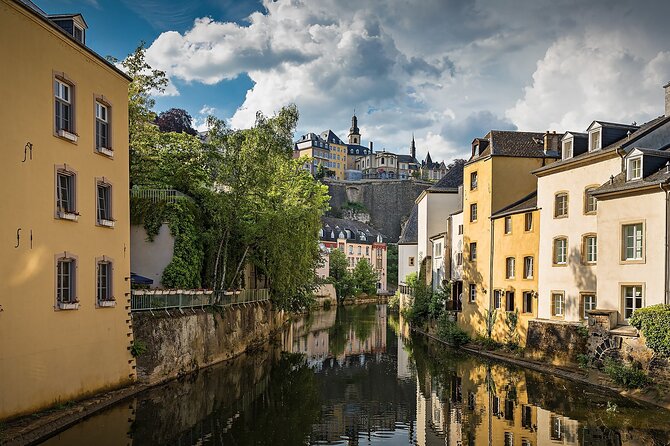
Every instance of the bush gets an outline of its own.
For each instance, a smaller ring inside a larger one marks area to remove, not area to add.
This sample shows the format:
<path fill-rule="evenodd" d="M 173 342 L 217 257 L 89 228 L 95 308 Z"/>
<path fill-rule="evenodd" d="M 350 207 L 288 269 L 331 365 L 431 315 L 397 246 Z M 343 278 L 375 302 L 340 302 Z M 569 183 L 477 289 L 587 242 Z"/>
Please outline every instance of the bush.
<path fill-rule="evenodd" d="M 660 304 L 636 310 L 630 319 L 630 324 L 642 331 L 646 339 L 646 345 L 658 354 L 665 357 L 670 357 L 670 305 Z"/>
<path fill-rule="evenodd" d="M 578 354 L 577 356 L 577 360 L 579 367 L 579 368 L 584 369 L 588 368 L 590 363 L 590 359 L 589 355 L 583 354 Z"/>
<path fill-rule="evenodd" d="M 143 341 L 139 340 L 135 340 L 132 345 L 130 350 L 133 357 L 138 357 L 145 353 L 147 351 L 147 347 L 146 345 Z"/>
<path fill-rule="evenodd" d="M 649 379 L 644 371 L 637 367 L 622 364 L 611 358 L 606 358 L 604 362 L 604 372 L 617 384 L 626 388 L 630 389 L 643 387 L 649 383 Z"/>
<path fill-rule="evenodd" d="M 470 336 L 454 322 L 449 319 L 449 313 L 443 313 L 438 321 L 438 329 L 437 331 L 438 337 L 455 347 L 461 346 L 470 342 Z"/>
<path fill-rule="evenodd" d="M 487 350 L 500 350 L 504 345 L 500 343 L 487 336 L 478 335 L 473 342 Z"/>
<path fill-rule="evenodd" d="M 399 309 L 400 301 L 400 292 L 396 290 L 396 293 L 389 297 L 388 302 L 388 308 L 391 310 L 396 311 Z"/>

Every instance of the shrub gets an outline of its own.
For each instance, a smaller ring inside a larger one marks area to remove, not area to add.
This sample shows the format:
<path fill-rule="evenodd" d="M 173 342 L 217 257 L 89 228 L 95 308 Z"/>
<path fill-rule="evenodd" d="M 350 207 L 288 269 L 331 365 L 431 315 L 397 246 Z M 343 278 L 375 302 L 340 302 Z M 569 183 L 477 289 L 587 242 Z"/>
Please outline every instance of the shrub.
<path fill-rule="evenodd" d="M 139 340 L 135 340 L 132 345 L 130 350 L 133 357 L 138 357 L 145 353 L 147 349 L 146 345 L 143 341 Z"/>
<path fill-rule="evenodd" d="M 622 364 L 611 358 L 606 358 L 604 362 L 604 372 L 617 384 L 630 389 L 643 387 L 649 383 L 649 379 L 644 371 L 637 367 Z"/>
<path fill-rule="evenodd" d="M 642 331 L 645 337 L 647 346 L 659 355 L 666 357 L 670 357 L 670 305 L 660 304 L 636 310 L 630 319 L 630 324 Z"/>
<path fill-rule="evenodd" d="M 584 369 L 588 368 L 590 363 L 590 358 L 588 355 L 584 354 L 580 354 L 578 355 L 577 356 L 577 360 L 579 367 L 579 368 Z"/>
<path fill-rule="evenodd" d="M 400 292 L 396 290 L 396 293 L 389 297 L 388 302 L 388 308 L 391 310 L 396 311 L 399 309 L 400 301 Z"/>
<path fill-rule="evenodd" d="M 439 337 L 454 347 L 458 347 L 467 343 L 470 342 L 470 336 L 454 322 L 449 319 L 449 313 L 443 313 L 438 321 L 438 329 L 437 333 Z"/>
<path fill-rule="evenodd" d="M 484 336 L 480 334 L 474 339 L 474 343 L 482 347 L 487 350 L 498 350 L 504 346 L 500 343 L 487 336 Z"/>

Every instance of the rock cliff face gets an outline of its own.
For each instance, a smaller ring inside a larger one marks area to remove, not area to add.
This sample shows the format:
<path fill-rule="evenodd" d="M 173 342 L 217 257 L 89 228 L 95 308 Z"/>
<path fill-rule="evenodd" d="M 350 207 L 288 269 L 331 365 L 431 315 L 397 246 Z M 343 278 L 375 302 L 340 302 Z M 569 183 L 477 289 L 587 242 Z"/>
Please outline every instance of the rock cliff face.
<path fill-rule="evenodd" d="M 327 179 L 323 182 L 328 186 L 331 199 L 330 203 L 333 215 L 341 216 L 347 211 L 347 204 L 354 203 L 360 205 L 370 215 L 370 224 L 384 234 L 390 243 L 397 243 L 401 230 L 401 223 L 407 219 L 411 211 L 415 201 L 422 191 L 430 187 L 433 183 L 417 180 L 375 180 L 345 181 L 331 180 Z"/>

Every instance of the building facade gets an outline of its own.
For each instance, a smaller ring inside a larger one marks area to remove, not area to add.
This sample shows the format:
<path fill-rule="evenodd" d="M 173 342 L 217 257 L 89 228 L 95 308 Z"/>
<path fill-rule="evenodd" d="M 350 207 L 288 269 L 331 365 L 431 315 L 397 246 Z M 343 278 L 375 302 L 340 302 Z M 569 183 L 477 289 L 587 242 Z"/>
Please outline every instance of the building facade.
<path fill-rule="evenodd" d="M 0 152 L 0 160 L 6 169 L 1 181 L 7 191 L 3 206 L 3 233 L 13 239 L 7 243 L 0 264 L 0 310 L 0 419 L 24 413 L 34 412 L 45 407 L 130 383 L 135 379 L 135 360 L 129 352 L 133 338 L 129 314 L 130 282 L 128 176 L 128 77 L 86 46 L 86 23 L 80 14 L 48 16 L 33 4 L 12 0 L 0 0 L 0 55 L 14 67 L 3 72 L 2 96 L 13 106 L 0 110 L 0 120 L 12 124 L 4 129 L 5 150 Z"/>
<path fill-rule="evenodd" d="M 398 243 L 398 285 L 406 284 L 406 277 L 410 274 L 418 272 L 418 253 L 417 249 L 418 225 L 418 205 L 414 204 L 408 220 L 404 224 Z"/>
<path fill-rule="evenodd" d="M 345 179 L 345 173 L 347 162 L 347 150 L 338 138 L 330 131 L 323 132 L 328 139 L 314 133 L 309 133 L 303 136 L 295 143 L 293 156 L 296 158 L 305 157 L 311 158 L 305 167 L 312 175 L 316 175 L 319 171 L 319 167 L 323 168 L 326 176 L 341 180 Z"/>

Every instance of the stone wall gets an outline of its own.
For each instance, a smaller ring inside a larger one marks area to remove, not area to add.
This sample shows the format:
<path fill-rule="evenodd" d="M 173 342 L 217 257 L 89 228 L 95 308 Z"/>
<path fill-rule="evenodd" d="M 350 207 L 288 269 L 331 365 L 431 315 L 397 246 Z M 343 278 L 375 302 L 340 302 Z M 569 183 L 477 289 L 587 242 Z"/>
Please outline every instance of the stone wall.
<path fill-rule="evenodd" d="M 343 181 L 328 179 L 323 181 L 329 187 L 330 204 L 336 213 L 340 212 L 343 205 L 350 201 L 363 205 L 370 215 L 370 224 L 389 238 L 389 242 L 394 243 L 398 241 L 401 230 L 401 225 L 408 217 L 416 200 L 422 191 L 430 187 L 433 183 L 417 180 L 377 180 Z"/>
<path fill-rule="evenodd" d="M 146 346 L 146 351 L 137 357 L 137 366 L 138 380 L 147 383 L 155 383 L 168 380 L 188 373 L 203 367 L 232 358 L 255 346 L 266 342 L 272 334 L 282 326 L 285 320 L 284 312 L 274 311 L 270 302 L 266 302 L 215 309 L 200 310 L 173 311 L 169 314 L 164 311 L 144 312 L 133 313 L 132 317 L 135 342 Z"/>
<path fill-rule="evenodd" d="M 577 363 L 577 356 L 587 352 L 587 337 L 586 328 L 580 324 L 546 320 L 529 320 L 526 344 L 524 352 L 524 357 L 534 360 L 542 361 L 557 365 L 573 364 Z"/>

